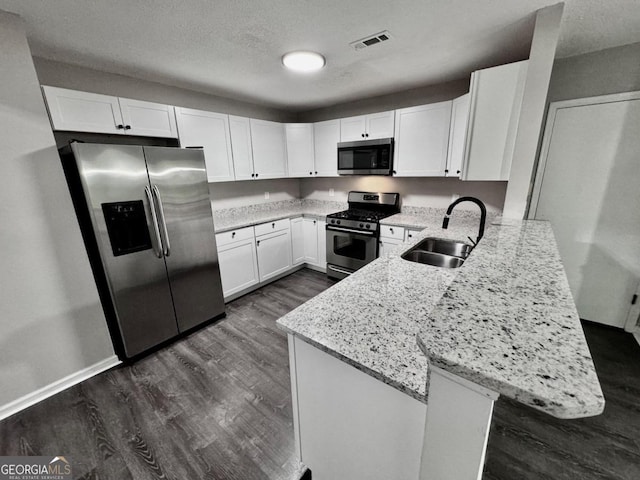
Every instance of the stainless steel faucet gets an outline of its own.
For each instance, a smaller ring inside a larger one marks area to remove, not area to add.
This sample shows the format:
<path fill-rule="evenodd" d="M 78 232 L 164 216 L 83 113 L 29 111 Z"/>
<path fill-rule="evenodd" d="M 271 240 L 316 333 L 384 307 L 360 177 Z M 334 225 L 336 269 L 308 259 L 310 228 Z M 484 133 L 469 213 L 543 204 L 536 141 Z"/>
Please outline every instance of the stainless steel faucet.
<path fill-rule="evenodd" d="M 474 203 L 479 206 L 481 212 L 481 216 L 479 230 L 477 239 L 475 242 L 469 237 L 468 237 L 471 241 L 475 247 L 482 237 L 483 238 L 486 219 L 486 208 L 483 202 L 477 198 L 465 196 L 459 198 L 450 204 L 448 208 L 444 217 L 443 222 L 442 228 L 447 230 L 450 217 L 455 206 L 463 202 L 468 201 Z"/>

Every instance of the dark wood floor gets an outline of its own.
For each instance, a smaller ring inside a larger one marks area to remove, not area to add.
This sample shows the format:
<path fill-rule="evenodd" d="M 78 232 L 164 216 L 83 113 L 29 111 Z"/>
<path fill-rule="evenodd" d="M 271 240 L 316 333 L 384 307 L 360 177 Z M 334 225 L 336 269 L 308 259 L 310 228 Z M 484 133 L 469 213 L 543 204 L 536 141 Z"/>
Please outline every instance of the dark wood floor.
<path fill-rule="evenodd" d="M 298 480 L 301 474 L 294 453 L 290 386 L 286 335 L 277 329 L 275 320 L 333 284 L 324 275 L 308 270 L 302 270 L 227 305 L 227 317 L 129 366 L 116 368 L 84 382 L 0 422 L 0 455 L 64 455 L 71 460 L 76 478 L 122 480 L 170 479 L 181 480 L 215 479 L 220 480 Z"/>
<path fill-rule="evenodd" d="M 613 479 L 640 480 L 640 347 L 631 335 L 620 330 L 585 322 L 583 326 L 606 401 L 604 413 L 599 416 L 575 420 L 559 420 L 511 401 L 500 399 L 495 406 L 483 480 L 497 480 L 533 479 L 540 480 L 570 480 Z"/>
<path fill-rule="evenodd" d="M 133 364 L 110 371 L 75 386 L 0 423 L 0 455 L 64 455 L 71 458 L 77 478 L 125 480 L 167 479 L 184 480 L 209 479 L 224 480 L 299 479 L 300 472 L 294 458 L 291 404 L 286 336 L 275 327 L 275 320 L 333 283 L 317 272 L 303 270 L 228 304 L 226 318 Z M 585 330 L 607 402 L 603 416 L 564 422 L 502 398 L 497 403 L 489 440 L 484 480 L 640 479 L 640 348 L 628 333 L 587 323 Z"/>

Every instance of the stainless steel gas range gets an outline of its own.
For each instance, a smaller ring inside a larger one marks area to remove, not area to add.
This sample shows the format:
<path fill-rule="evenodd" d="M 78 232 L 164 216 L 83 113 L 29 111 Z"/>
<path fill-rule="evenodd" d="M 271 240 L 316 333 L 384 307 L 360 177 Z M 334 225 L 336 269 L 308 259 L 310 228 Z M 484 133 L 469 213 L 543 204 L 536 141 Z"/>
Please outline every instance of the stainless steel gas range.
<path fill-rule="evenodd" d="M 378 257 L 379 221 L 384 218 L 399 212 L 399 193 L 362 192 L 350 191 L 348 197 L 348 210 L 335 213 L 328 215 L 326 219 L 327 259 L 327 273 L 329 277 L 340 279 L 344 278 Z"/>

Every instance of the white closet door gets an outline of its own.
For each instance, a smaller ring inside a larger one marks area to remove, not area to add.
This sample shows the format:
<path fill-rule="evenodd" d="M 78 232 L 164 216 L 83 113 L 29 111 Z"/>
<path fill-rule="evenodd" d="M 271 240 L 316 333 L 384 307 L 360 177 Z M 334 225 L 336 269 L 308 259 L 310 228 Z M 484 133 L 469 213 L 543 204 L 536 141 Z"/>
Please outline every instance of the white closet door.
<path fill-rule="evenodd" d="M 573 296 L 581 318 L 623 328 L 630 313 L 632 296 L 637 292 L 640 279 L 640 134 L 640 94 L 627 94 L 560 102 L 551 105 L 531 209 L 533 218 L 551 220 Z M 636 326 L 627 324 L 627 328 L 631 329 Z"/>

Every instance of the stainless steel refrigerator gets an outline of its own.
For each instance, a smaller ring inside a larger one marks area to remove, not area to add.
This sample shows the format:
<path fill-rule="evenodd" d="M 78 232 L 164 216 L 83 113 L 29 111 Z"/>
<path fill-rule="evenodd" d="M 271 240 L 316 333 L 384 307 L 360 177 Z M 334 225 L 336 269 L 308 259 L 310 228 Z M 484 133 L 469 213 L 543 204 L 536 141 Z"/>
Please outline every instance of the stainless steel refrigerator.
<path fill-rule="evenodd" d="M 63 164 L 116 351 L 121 358 L 131 358 L 203 323 L 225 314 L 211 206 L 202 150 L 159 147 L 81 143 L 74 142 L 60 151 Z"/>

